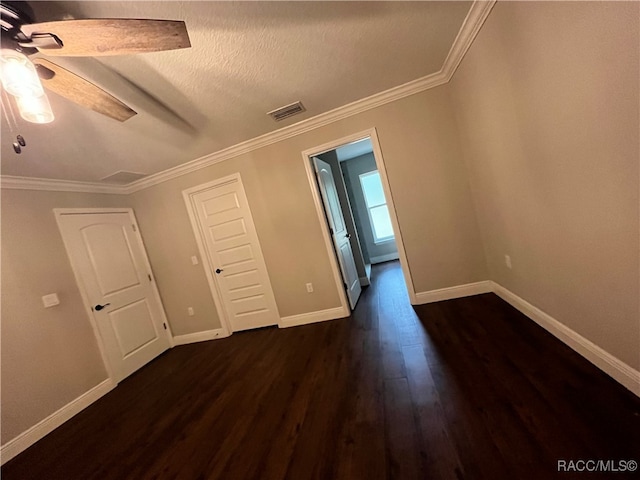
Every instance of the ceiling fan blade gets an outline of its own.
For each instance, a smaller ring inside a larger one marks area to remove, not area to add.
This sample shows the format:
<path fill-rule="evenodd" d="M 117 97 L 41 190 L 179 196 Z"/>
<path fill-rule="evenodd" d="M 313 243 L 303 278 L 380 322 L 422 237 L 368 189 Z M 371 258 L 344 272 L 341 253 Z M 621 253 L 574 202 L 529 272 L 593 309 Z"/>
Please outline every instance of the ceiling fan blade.
<path fill-rule="evenodd" d="M 122 102 L 92 83 L 54 63 L 41 58 L 32 59 L 40 75 L 43 86 L 75 103 L 119 121 L 123 122 L 135 115 L 135 111 Z"/>
<path fill-rule="evenodd" d="M 185 23 L 181 21 L 136 19 L 85 19 L 48 22 L 22 25 L 21 29 L 24 34 L 30 38 L 35 34 L 51 34 L 60 39 L 63 44 L 61 48 L 38 48 L 43 54 L 54 56 L 100 56 L 132 54 L 186 48 L 191 46 Z"/>

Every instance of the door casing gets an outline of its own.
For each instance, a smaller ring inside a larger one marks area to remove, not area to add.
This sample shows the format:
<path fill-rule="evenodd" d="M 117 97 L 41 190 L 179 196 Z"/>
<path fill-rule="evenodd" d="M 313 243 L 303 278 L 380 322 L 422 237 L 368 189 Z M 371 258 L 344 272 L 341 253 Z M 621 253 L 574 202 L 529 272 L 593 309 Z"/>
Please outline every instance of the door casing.
<path fill-rule="evenodd" d="M 72 254 L 69 250 L 61 224 L 62 215 L 100 214 L 119 213 L 124 213 L 128 214 L 132 223 L 135 227 L 135 237 L 141 249 L 143 258 L 145 265 L 149 272 L 152 272 L 151 267 L 135 216 L 132 208 L 55 208 L 53 210 L 59 230 L 61 234 L 63 241 L 78 288 L 80 292 L 84 307 L 96 338 L 101 356 L 109 377 L 115 383 L 117 383 L 114 368 L 109 359 L 93 313 L 92 305 L 79 272 L 72 260 Z M 163 304 L 155 281 L 155 276 L 152 274 L 153 280 L 151 285 L 154 298 L 160 305 L 160 309 L 161 319 L 167 327 L 164 331 L 168 339 L 170 348 L 175 346 L 170 325 L 167 319 Z"/>
<path fill-rule="evenodd" d="M 325 218 L 322 201 L 316 179 L 312 157 L 328 152 L 346 144 L 369 138 L 373 147 L 373 152 L 377 168 L 380 174 L 382 184 L 390 215 L 396 241 L 402 270 L 411 304 L 418 304 L 400 228 L 396 214 L 396 210 L 377 133 L 374 127 L 306 150 L 302 152 L 303 161 L 323 237 L 342 307 L 348 314 L 350 310 L 349 303 L 343 287 L 342 277 L 334 250 L 329 227 Z"/>
<path fill-rule="evenodd" d="M 189 218 L 191 223 L 201 259 L 203 259 L 203 266 L 217 313 L 221 323 L 222 331 L 220 337 L 230 336 L 233 332 L 233 329 L 226 312 L 222 295 L 212 267 L 213 263 L 209 257 L 209 252 L 204 239 L 204 232 L 202 232 L 193 201 L 193 197 L 200 192 L 235 181 L 239 183 L 241 187 L 241 192 L 246 198 L 246 194 L 240 173 L 236 173 L 187 189 L 182 192 Z M 278 327 L 281 327 L 280 322 L 281 318 L 276 303 L 275 308 L 275 312 L 278 318 Z M 268 287 L 273 293 L 273 289 L 267 271 Z M 250 206 L 247 199 L 247 203 L 252 222 L 253 220 Z M 260 256 L 264 262 L 264 256 L 260 250 Z"/>

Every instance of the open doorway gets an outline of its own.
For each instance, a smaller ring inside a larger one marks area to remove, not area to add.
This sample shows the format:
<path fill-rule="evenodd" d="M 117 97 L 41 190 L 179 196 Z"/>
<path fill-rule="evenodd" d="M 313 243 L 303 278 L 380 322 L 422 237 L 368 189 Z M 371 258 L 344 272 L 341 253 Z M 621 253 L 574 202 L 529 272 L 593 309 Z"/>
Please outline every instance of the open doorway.
<path fill-rule="evenodd" d="M 304 161 L 318 215 L 332 263 L 334 274 L 344 307 L 354 308 L 362 287 L 371 284 L 371 264 L 400 259 L 406 285 L 411 297 L 414 290 L 384 164 L 375 129 L 371 129 L 303 152 Z"/>
<path fill-rule="evenodd" d="M 334 150 L 338 160 L 350 208 L 352 213 L 363 258 L 367 271 L 371 270 L 371 265 L 399 259 L 398 251 L 388 206 L 381 179 L 373 151 L 373 147 L 370 137 L 340 147 Z"/>

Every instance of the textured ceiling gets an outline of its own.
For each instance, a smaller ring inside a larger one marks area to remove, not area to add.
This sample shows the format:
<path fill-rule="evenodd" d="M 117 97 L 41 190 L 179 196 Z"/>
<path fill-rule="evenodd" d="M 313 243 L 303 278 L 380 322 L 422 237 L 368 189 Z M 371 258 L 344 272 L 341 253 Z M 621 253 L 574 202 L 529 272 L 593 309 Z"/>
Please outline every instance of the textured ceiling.
<path fill-rule="evenodd" d="M 415 79 L 439 71 L 472 3 L 468 2 L 81 2 L 36 2 L 32 3 L 38 21 L 72 18 L 149 18 L 185 20 L 193 47 L 189 49 L 118 57 L 86 58 L 55 58 L 54 62 L 79 73 L 133 107 L 139 114 L 123 124 L 79 107 L 52 93 L 48 94 L 57 120 L 47 125 L 34 125 L 19 121 L 16 129 L 11 130 L 2 116 L 1 174 L 95 182 L 121 169 L 150 175 Z M 265 112 L 300 99 L 308 111 L 276 124 Z M 20 132 L 28 142 L 21 155 L 14 154 L 10 141 Z"/>

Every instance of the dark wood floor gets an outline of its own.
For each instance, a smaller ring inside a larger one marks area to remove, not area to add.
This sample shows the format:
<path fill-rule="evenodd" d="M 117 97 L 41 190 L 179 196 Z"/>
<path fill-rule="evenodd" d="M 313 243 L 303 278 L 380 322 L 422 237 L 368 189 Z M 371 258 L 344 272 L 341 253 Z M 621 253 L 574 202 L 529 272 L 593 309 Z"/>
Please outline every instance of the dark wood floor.
<path fill-rule="evenodd" d="M 2 479 L 285 479 L 465 479 L 630 478 L 633 474 L 557 473 L 557 460 L 640 460 L 640 400 L 491 293 L 411 308 L 397 261 L 373 268 L 374 284 L 365 290 L 351 318 L 282 330 L 272 328 L 235 334 L 230 338 L 174 348 L 120 384 L 117 388 L 3 467 Z"/>

